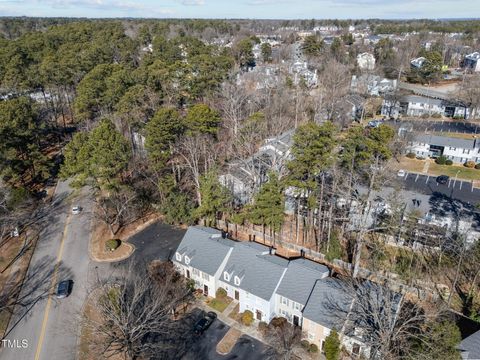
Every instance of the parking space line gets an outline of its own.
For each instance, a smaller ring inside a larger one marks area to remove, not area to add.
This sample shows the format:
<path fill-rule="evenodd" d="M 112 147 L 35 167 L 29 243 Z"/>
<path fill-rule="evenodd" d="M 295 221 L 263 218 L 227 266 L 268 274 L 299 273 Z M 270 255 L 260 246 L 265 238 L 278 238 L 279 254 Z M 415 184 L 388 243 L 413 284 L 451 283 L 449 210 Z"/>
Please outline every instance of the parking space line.
<path fill-rule="evenodd" d="M 428 183 L 429 177 L 431 176 L 427 175 L 425 183 Z"/>
<path fill-rule="evenodd" d="M 419 174 L 417 174 L 415 180 L 416 183 L 419 177 Z"/>
<path fill-rule="evenodd" d="M 460 181 L 459 191 L 460 190 L 461 190 L 463 182 L 464 181 Z"/>

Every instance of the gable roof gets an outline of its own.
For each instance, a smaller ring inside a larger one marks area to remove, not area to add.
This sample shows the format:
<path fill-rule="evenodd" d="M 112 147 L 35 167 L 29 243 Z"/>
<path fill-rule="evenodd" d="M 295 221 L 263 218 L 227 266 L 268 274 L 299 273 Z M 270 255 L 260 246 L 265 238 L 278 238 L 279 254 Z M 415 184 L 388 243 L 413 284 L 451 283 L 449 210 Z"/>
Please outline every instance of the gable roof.
<path fill-rule="evenodd" d="M 462 359 L 480 359 L 480 330 L 479 330 L 461 341 L 457 348 L 462 352 Z"/>
<path fill-rule="evenodd" d="M 276 292 L 278 294 L 300 304 L 305 305 L 310 294 L 317 280 L 325 278 L 329 275 L 329 269 L 325 266 L 303 258 L 299 258 L 289 262 L 287 270 Z"/>
<path fill-rule="evenodd" d="M 263 299 L 269 301 L 283 276 L 288 265 L 288 261 L 274 255 L 269 255 L 269 248 L 257 243 L 247 242 L 235 243 L 234 248 L 222 272 L 227 272 L 231 276 L 227 281 L 222 273 L 221 280 L 224 282 L 237 287 Z M 235 285 L 234 280 L 237 275 L 241 280 L 240 285 Z"/>
<path fill-rule="evenodd" d="M 186 265 L 185 260 L 185 255 L 191 259 L 188 265 L 210 275 L 214 276 L 225 258 L 230 252 L 235 243 L 234 241 L 222 238 L 222 234 L 220 231 L 210 228 L 198 226 L 192 226 L 188 228 L 176 251 L 183 256 L 179 262 L 173 254 L 172 261 Z"/>
<path fill-rule="evenodd" d="M 316 282 L 315 286 L 311 294 L 303 311 L 303 317 L 316 323 L 331 329 L 341 330 L 346 319 L 346 316 L 353 300 L 352 297 L 347 294 L 342 285 L 340 280 L 333 278 L 327 278 Z"/>
<path fill-rule="evenodd" d="M 431 135 L 415 135 L 415 141 L 432 145 L 445 146 L 466 149 L 472 149 L 476 148 L 480 146 L 480 142 L 475 140 L 455 138 L 451 137 Z"/>

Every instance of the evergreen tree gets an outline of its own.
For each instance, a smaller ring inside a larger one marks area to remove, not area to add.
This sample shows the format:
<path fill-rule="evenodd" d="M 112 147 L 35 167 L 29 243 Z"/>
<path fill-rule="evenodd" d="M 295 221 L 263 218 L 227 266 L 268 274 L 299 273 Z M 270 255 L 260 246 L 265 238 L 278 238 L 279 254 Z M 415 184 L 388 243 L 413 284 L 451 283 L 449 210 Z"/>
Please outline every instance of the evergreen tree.
<path fill-rule="evenodd" d="M 318 37 L 315 35 L 310 35 L 306 37 L 305 38 L 302 45 L 302 49 L 303 53 L 307 56 L 316 56 L 320 55 L 324 45 L 323 40 Z"/>
<path fill-rule="evenodd" d="M 211 135 L 216 136 L 221 119 L 217 110 L 211 109 L 208 105 L 204 104 L 196 104 L 189 109 L 187 114 L 185 118 L 185 123 L 189 131 L 192 133 L 210 134 Z"/>
<path fill-rule="evenodd" d="M 268 62 L 272 61 L 272 48 L 270 44 L 268 43 L 263 43 L 261 46 L 261 50 L 262 58 L 264 62 Z"/>
<path fill-rule="evenodd" d="M 154 169 L 159 170 L 163 169 L 171 155 L 171 148 L 176 138 L 180 135 L 183 130 L 183 126 L 181 118 L 178 112 L 172 108 L 160 108 L 155 114 L 145 127 L 146 133 L 145 146 L 148 152 L 148 155 L 150 162 Z"/>
<path fill-rule="evenodd" d="M 198 208 L 197 208 L 195 213 L 197 218 L 204 218 L 208 226 L 212 225 L 215 221 L 219 212 L 223 212 L 227 210 L 228 205 L 231 201 L 231 195 L 228 190 L 219 183 L 217 175 L 215 171 L 210 171 L 200 179 L 200 188 L 201 200 Z"/>
<path fill-rule="evenodd" d="M 325 356 L 327 360 L 337 360 L 339 359 L 340 351 L 340 341 L 339 336 L 336 330 L 334 328 L 327 337 L 326 337 L 324 345 L 324 350 Z"/>
<path fill-rule="evenodd" d="M 276 173 L 272 172 L 269 175 L 269 180 L 261 187 L 259 193 L 255 195 L 254 203 L 250 210 L 249 217 L 252 222 L 259 225 L 268 226 L 274 233 L 280 230 L 284 220 L 284 215 L 285 199 L 283 191 L 283 187 L 280 182 Z"/>

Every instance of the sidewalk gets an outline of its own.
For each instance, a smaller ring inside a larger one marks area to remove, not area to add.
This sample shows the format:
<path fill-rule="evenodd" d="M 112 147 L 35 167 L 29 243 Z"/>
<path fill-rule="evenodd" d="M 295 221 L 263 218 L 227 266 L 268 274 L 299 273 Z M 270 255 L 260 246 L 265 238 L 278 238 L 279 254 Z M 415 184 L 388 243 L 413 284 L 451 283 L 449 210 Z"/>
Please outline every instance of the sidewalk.
<path fill-rule="evenodd" d="M 255 321 L 251 326 L 247 326 L 240 323 L 229 317 L 229 315 L 239 302 L 235 300 L 233 300 L 222 313 L 219 312 L 209 306 L 203 301 L 199 300 L 196 304 L 199 308 L 207 312 L 212 311 L 216 313 L 218 319 L 232 328 L 239 330 L 243 334 L 247 335 L 265 344 L 265 341 L 258 330 L 258 321 Z"/>

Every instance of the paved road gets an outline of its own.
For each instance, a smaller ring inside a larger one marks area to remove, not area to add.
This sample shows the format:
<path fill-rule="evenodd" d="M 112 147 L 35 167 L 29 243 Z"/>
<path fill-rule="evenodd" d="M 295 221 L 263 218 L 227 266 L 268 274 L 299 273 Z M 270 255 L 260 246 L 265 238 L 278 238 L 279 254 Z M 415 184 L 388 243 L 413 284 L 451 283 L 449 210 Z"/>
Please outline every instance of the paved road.
<path fill-rule="evenodd" d="M 79 215 L 71 215 L 71 190 L 66 182 L 60 182 L 57 186 L 52 205 L 45 210 L 43 219 L 44 229 L 41 233 L 28 273 L 22 292 L 29 300 L 29 306 L 24 308 L 17 306 L 6 339 L 20 341 L 24 339 L 28 341 L 28 346 L 24 348 L 12 348 L 4 347 L 0 355 L 1 360 L 62 360 L 75 359 L 78 324 L 78 317 L 81 312 L 81 307 L 86 296 L 89 274 L 93 273 L 93 266 L 90 262 L 88 255 L 88 244 L 90 235 L 91 209 L 91 203 L 83 193 L 75 203 L 81 205 L 85 210 Z M 71 296 L 65 299 L 57 300 L 54 296 L 50 296 L 52 285 L 63 279 L 72 279 L 74 283 Z"/>

